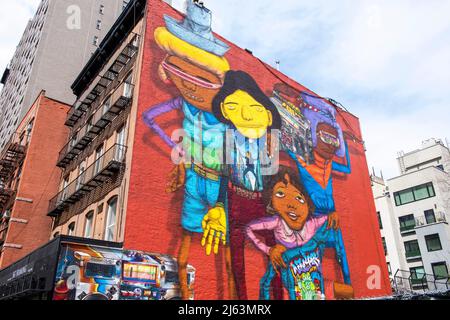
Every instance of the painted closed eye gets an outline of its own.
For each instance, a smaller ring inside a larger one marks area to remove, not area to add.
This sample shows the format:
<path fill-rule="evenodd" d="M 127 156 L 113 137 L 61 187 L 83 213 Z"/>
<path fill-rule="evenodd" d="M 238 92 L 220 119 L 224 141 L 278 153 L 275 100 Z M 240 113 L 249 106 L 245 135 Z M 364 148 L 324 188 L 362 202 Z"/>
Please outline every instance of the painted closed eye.
<path fill-rule="evenodd" d="M 284 198 L 285 196 L 284 192 L 280 191 L 277 191 L 275 195 L 276 197 L 280 198 Z"/>
<path fill-rule="evenodd" d="M 238 105 L 233 103 L 229 103 L 225 105 L 227 109 L 232 111 L 236 110 Z"/>
<path fill-rule="evenodd" d="M 254 109 L 258 112 L 261 112 L 265 110 L 265 108 L 263 106 L 259 105 L 251 105 L 251 107 L 256 108 Z"/>

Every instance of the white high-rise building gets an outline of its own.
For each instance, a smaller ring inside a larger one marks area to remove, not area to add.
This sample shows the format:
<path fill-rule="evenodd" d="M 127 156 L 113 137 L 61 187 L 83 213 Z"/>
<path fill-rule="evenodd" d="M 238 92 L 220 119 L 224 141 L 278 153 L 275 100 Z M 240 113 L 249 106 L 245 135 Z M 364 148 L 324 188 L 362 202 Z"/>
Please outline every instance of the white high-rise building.
<path fill-rule="evenodd" d="M 450 150 L 441 140 L 431 139 L 423 142 L 420 149 L 407 153 L 399 153 L 398 162 L 400 171 L 400 175 L 385 182 L 382 178 L 372 175 L 372 183 L 376 205 L 380 218 L 382 236 L 386 244 L 387 252 L 386 259 L 391 272 L 394 289 L 401 290 L 450 290 L 450 284 L 449 272 L 450 266 Z"/>
<path fill-rule="evenodd" d="M 106 34 L 130 0 L 42 0 L 33 18 L 29 21 L 12 59 L 6 68 L 1 79 L 3 86 L 0 96 L 0 151 L 13 135 L 18 125 L 29 109 L 41 90 L 45 90 L 47 97 L 69 104 L 73 103 L 75 99 L 70 87 L 80 71 L 95 51 Z"/>
<path fill-rule="evenodd" d="M 375 175 L 375 173 L 371 175 L 372 188 L 374 195 L 381 235 L 385 253 L 387 266 L 391 280 L 393 280 L 394 275 L 397 270 L 403 270 L 407 269 L 407 265 L 404 253 L 403 242 L 402 244 L 401 236 L 399 232 L 398 221 L 394 214 L 393 203 L 391 200 L 391 195 L 384 179 Z"/>

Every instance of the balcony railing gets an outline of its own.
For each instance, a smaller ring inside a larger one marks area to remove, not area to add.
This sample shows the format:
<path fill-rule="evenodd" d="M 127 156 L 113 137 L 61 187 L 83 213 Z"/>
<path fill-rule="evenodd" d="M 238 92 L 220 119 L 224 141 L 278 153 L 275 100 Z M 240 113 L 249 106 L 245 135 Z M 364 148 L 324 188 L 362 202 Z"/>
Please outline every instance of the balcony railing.
<path fill-rule="evenodd" d="M 416 225 L 415 226 L 415 221 L 412 223 L 410 223 L 407 225 L 400 226 L 400 230 L 403 234 L 403 232 L 407 232 L 415 229 Z"/>
<path fill-rule="evenodd" d="M 79 130 L 74 138 L 67 143 L 60 152 L 57 165 L 61 167 L 65 166 L 84 150 L 89 143 L 97 136 L 116 118 L 118 114 L 128 106 L 132 99 L 133 95 L 134 85 L 123 81 L 103 104 L 98 106 L 94 113 L 89 118 L 86 122 Z"/>
<path fill-rule="evenodd" d="M 54 197 L 50 200 L 48 216 L 55 216 L 62 211 L 69 205 L 75 203 L 80 200 L 83 196 L 102 184 L 116 172 L 121 168 L 125 161 L 125 156 L 127 147 L 122 145 L 116 144 L 108 150 L 74 180 L 69 184 Z"/>
<path fill-rule="evenodd" d="M 450 277 L 437 278 L 433 275 L 424 273 L 418 273 L 405 270 L 397 270 L 394 276 L 394 289 L 396 293 L 405 292 L 423 291 L 427 292 L 429 291 L 438 292 L 447 292 L 450 288 Z"/>
<path fill-rule="evenodd" d="M 23 159 L 29 142 L 29 136 L 24 134 L 15 133 L 8 142 L 5 146 L 0 155 L 0 178 L 3 177 L 3 174 L 9 174 L 11 170 L 14 170 L 19 162 Z"/>
<path fill-rule="evenodd" d="M 11 138 L 4 148 L 0 155 L 0 212 L 3 211 L 15 194 L 15 190 L 13 190 L 8 186 L 13 178 L 14 174 L 20 163 L 24 159 L 26 151 L 29 141 L 29 136 L 23 133 L 21 134 L 15 133 Z"/>
<path fill-rule="evenodd" d="M 4 186 L 0 184 L 0 212 L 2 212 L 10 201 L 14 196 L 15 195 L 15 191 L 8 187 Z"/>
<path fill-rule="evenodd" d="M 422 226 L 424 226 L 437 223 L 448 223 L 448 220 L 445 213 L 443 212 L 436 212 L 434 216 L 434 221 L 430 221 L 424 216 L 417 218 L 416 219 L 416 225 L 417 227 Z"/>
<path fill-rule="evenodd" d="M 408 259 L 421 257 L 421 253 L 420 250 L 414 250 L 412 251 L 406 251 L 405 253 L 407 259 L 408 257 Z"/>
<path fill-rule="evenodd" d="M 117 81 L 130 70 L 136 60 L 138 48 L 139 48 L 140 36 L 134 33 L 130 34 L 128 43 L 121 52 L 110 67 L 101 78 L 90 94 L 82 101 L 77 101 L 70 110 L 67 117 L 66 125 L 71 126 L 78 122 L 80 118 L 84 115 L 90 106 L 97 101 L 102 100 L 111 88 L 117 86 Z"/>

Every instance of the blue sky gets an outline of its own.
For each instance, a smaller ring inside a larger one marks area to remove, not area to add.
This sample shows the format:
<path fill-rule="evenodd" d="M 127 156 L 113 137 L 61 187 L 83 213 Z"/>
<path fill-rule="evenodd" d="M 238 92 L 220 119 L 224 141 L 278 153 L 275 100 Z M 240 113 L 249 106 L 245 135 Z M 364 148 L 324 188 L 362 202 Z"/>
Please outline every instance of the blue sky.
<path fill-rule="evenodd" d="M 367 151 L 369 166 L 384 171 L 385 178 L 397 175 L 397 151 L 409 151 L 419 148 L 422 141 L 431 138 L 450 138 L 450 42 L 450 0 L 419 1 L 415 0 L 282 0 L 278 1 L 262 0 L 203 0 L 213 12 L 213 27 L 215 31 L 242 47 L 251 49 L 256 56 L 273 65 L 276 60 L 281 60 L 281 71 L 323 96 L 334 98 L 360 118 Z M 0 67 L 4 67 L 11 57 L 28 20 L 37 6 L 40 0 L 12 0 L 5 3 L 0 14 Z M 183 9 L 183 0 L 173 0 L 174 6 Z"/>

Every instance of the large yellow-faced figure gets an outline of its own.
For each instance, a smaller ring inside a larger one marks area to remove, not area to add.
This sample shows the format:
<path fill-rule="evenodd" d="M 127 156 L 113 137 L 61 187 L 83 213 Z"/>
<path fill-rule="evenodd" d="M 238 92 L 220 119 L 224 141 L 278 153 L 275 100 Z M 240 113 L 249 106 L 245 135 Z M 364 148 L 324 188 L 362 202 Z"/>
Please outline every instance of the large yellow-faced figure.
<path fill-rule="evenodd" d="M 271 129 L 280 129 L 281 121 L 278 111 L 269 98 L 265 95 L 251 76 L 242 71 L 228 71 L 226 74 L 224 84 L 221 90 L 213 100 L 213 112 L 217 119 L 234 127 L 245 137 L 252 139 L 257 139 L 261 138 Z"/>
<path fill-rule="evenodd" d="M 258 139 L 264 136 L 267 132 L 267 128 L 271 126 L 273 122 L 272 112 L 269 110 L 249 94 L 246 91 L 238 90 L 232 94 L 225 98 L 224 102 L 221 103 L 221 111 L 225 119 L 231 121 L 238 131 L 244 136 L 253 139 Z"/>

